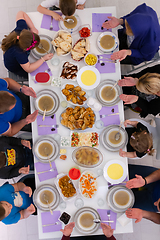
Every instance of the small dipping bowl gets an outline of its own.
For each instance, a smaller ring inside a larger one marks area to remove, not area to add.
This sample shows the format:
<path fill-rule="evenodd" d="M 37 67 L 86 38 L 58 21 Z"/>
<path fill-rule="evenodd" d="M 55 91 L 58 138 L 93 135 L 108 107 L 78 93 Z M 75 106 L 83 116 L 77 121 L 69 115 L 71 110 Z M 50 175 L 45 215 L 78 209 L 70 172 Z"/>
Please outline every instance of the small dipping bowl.
<path fill-rule="evenodd" d="M 54 58 L 51 59 L 51 64 L 54 66 L 58 66 L 60 62 L 59 58 L 54 57 Z"/>
<path fill-rule="evenodd" d="M 92 53 L 88 53 L 88 55 L 87 53 L 84 59 L 85 64 L 89 66 L 95 66 L 97 64 L 98 60 L 98 59 L 97 55 L 96 55 Z"/>
<path fill-rule="evenodd" d="M 78 180 L 81 175 L 81 174 L 80 170 L 76 168 L 71 168 L 73 169 L 70 169 L 69 173 L 69 177 L 73 180 Z"/>

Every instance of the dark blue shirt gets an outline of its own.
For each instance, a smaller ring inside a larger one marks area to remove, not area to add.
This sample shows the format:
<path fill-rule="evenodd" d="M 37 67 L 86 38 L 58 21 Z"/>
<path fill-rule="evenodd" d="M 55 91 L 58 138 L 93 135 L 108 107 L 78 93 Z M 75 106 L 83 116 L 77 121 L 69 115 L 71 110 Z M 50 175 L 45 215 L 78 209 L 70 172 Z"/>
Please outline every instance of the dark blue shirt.
<path fill-rule="evenodd" d="M 12 72 L 16 74 L 18 74 L 21 70 L 22 72 L 22 66 L 21 68 L 20 64 L 26 64 L 28 61 L 28 53 L 27 51 L 23 51 L 18 45 L 12 45 L 4 54 L 4 64 L 7 69 Z M 18 20 L 16 24 L 17 24 L 16 28 L 14 30 L 17 34 L 21 34 L 19 33 L 24 29 L 28 29 L 28 27 L 25 20 L 21 19 L 19 20 Z"/>
<path fill-rule="evenodd" d="M 22 113 L 22 103 L 20 99 L 15 93 L 7 89 L 8 85 L 7 83 L 4 79 L 0 79 L 0 91 L 6 91 L 12 94 L 16 99 L 16 103 L 15 107 L 7 112 L 3 113 L 5 114 L 0 114 L 0 134 L 4 133 L 5 132 L 9 129 L 9 123 L 13 123 L 19 121 L 20 117 L 21 119 Z"/>

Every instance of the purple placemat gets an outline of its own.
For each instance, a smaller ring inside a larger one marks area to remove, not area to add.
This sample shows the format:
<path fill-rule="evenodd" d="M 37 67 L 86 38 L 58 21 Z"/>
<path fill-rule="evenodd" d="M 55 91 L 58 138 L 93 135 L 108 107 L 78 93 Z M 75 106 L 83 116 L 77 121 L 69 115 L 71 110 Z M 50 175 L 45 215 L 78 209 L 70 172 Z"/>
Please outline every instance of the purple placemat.
<path fill-rule="evenodd" d="M 52 168 L 55 169 L 54 171 L 49 171 L 51 168 L 50 169 L 50 164 L 48 163 L 44 164 L 46 163 L 37 162 L 36 164 L 35 162 L 35 166 L 38 177 L 40 182 L 50 179 L 55 178 L 58 174 L 57 168 L 56 167 L 55 162 L 51 162 Z M 45 173 L 40 173 L 43 172 Z M 44 172 L 45 171 L 47 172 Z"/>
<path fill-rule="evenodd" d="M 49 30 L 50 30 L 50 26 L 51 22 L 52 19 L 53 28 L 54 29 L 50 31 L 57 31 L 61 28 L 59 28 L 59 24 L 58 23 L 60 22 L 52 18 L 51 20 L 51 16 L 47 15 L 43 15 L 42 21 L 41 24 L 41 28 L 43 28 Z M 58 12 L 55 13 L 58 13 L 61 17 L 62 15 L 62 13 Z"/>
<path fill-rule="evenodd" d="M 99 118 L 102 120 L 100 121 L 103 121 L 105 127 L 111 125 L 119 125 L 120 123 L 120 119 L 119 115 L 110 115 L 112 116 L 107 116 L 103 118 Z M 106 107 L 102 107 L 102 108 L 99 112 L 100 115 L 106 115 L 110 114 L 119 113 L 118 106 L 119 105 L 114 105 L 116 106 Z M 114 112 L 111 111 L 114 109 Z"/>
<path fill-rule="evenodd" d="M 114 212 L 110 210 L 110 220 L 115 222 L 111 223 L 111 228 L 115 230 L 116 228 L 117 213 Z M 97 212 L 99 213 L 102 223 L 104 220 L 108 220 L 107 211 L 106 209 L 97 209 Z M 104 222 L 108 225 L 110 224 L 108 223 Z"/>
<path fill-rule="evenodd" d="M 108 187 L 110 187 L 116 185 L 126 185 L 126 181 L 128 181 L 128 177 L 126 177 L 123 182 L 122 182 L 118 184 L 110 184 L 112 183 L 108 182 Z"/>
<path fill-rule="evenodd" d="M 43 233 L 51 232 L 60 231 L 62 228 L 62 223 L 57 219 L 59 218 L 61 213 L 59 212 L 61 211 L 54 211 L 52 216 L 50 212 L 42 212 L 41 215 L 42 222 L 42 227 Z M 56 225 L 54 223 L 56 223 L 57 222 L 61 223 Z M 50 226 L 43 226 L 44 225 L 48 225 Z M 53 224 L 55 225 L 49 225 L 52 224 Z"/>
<path fill-rule="evenodd" d="M 38 135 L 56 134 L 57 133 L 57 129 L 56 127 L 52 127 L 52 125 L 56 125 L 57 124 L 56 120 L 56 116 L 54 113 L 54 117 L 52 116 L 46 116 L 44 122 L 43 120 L 43 116 L 39 115 L 37 117 L 37 121 Z M 39 125 L 50 125 L 50 127 L 39 127 Z M 52 131 L 54 130 L 50 130 L 54 128 L 56 130 Z"/>
<path fill-rule="evenodd" d="M 44 62 L 41 66 L 31 73 L 30 72 L 31 76 L 35 76 L 37 73 L 41 72 L 45 72 L 47 69 L 47 73 L 51 76 L 52 76 L 52 74 L 51 70 L 46 62 Z"/>
<path fill-rule="evenodd" d="M 96 66 L 95 66 L 99 71 L 101 73 L 114 73 L 116 71 L 115 67 L 115 63 L 113 63 L 105 62 L 106 59 L 99 59 L 102 61 L 104 60 L 103 64 L 105 65 L 101 65 L 102 63 L 103 62 L 99 63 L 97 62 Z M 101 54 L 103 55 L 99 55 L 97 56 L 101 56 L 105 58 L 106 57 L 110 59 L 111 55 L 112 54 L 107 54 L 107 55 L 105 54 Z"/>
<path fill-rule="evenodd" d="M 105 20 L 109 20 L 108 17 L 108 16 L 112 16 L 112 14 L 104 13 L 92 13 L 92 32 L 101 32 L 108 31 L 112 31 L 111 29 L 107 30 L 105 27 L 103 30 L 101 28 L 104 21 L 105 23 Z"/>

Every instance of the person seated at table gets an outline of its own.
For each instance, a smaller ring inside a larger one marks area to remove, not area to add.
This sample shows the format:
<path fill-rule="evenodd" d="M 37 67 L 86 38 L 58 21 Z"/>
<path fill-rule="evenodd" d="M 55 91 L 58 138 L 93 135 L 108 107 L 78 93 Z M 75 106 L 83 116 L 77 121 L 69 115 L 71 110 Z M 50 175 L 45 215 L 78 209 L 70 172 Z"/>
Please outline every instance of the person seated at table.
<path fill-rule="evenodd" d="M 6 78 L 4 79 L 0 79 L 0 133 L 1 135 L 12 136 L 19 132 L 23 127 L 23 130 L 27 130 L 29 129 L 24 129 L 24 127 L 32 122 L 34 122 L 38 114 L 38 110 L 37 110 L 33 113 L 29 115 L 28 114 L 30 111 L 28 104 L 29 100 L 29 96 L 36 97 L 36 94 L 34 90 L 30 87 L 26 86 L 22 86 L 12 79 L 10 78 Z M 25 99 L 21 101 L 20 97 Z"/>
<path fill-rule="evenodd" d="M 90 236 L 86 235 L 88 236 L 75 237 L 71 237 L 71 239 L 76 240 L 86 239 L 86 240 L 88 239 L 95 240 L 99 239 L 104 240 L 102 239 L 107 240 L 105 239 L 112 240 L 116 240 L 114 236 L 113 235 L 113 229 L 111 229 L 111 227 L 104 223 L 101 223 L 101 225 L 104 235 L 94 235 Z M 72 232 L 75 225 L 75 224 L 76 223 L 72 222 L 70 223 L 64 227 L 64 231 L 63 229 L 59 230 L 63 233 L 63 236 L 61 240 L 70 240 L 70 236 Z"/>
<path fill-rule="evenodd" d="M 152 67 L 149 67 L 143 70 L 138 73 L 130 75 L 127 77 L 125 77 L 118 82 L 119 86 L 122 86 L 123 90 L 123 94 L 120 95 L 121 100 L 123 100 L 125 105 L 127 105 L 131 108 L 140 112 L 140 117 L 145 117 L 149 114 L 153 114 L 155 116 L 160 113 L 160 66 L 159 64 Z"/>
<path fill-rule="evenodd" d="M 149 166 L 135 165 L 129 165 L 129 172 L 130 180 L 126 183 L 126 187 L 133 190 L 135 197 L 135 202 L 133 208 L 129 208 L 126 212 L 126 217 L 136 219 L 136 223 L 140 222 L 142 218 L 144 218 L 150 220 L 155 223 L 160 224 L 160 213 L 156 213 L 160 211 L 160 169 L 157 169 Z"/>
<path fill-rule="evenodd" d="M 33 156 L 31 148 L 31 142 L 20 138 L 10 137 L 5 137 L 1 136 L 0 139 L 0 178 L 4 179 L 8 179 L 19 176 L 21 174 L 28 174 L 30 169 L 34 171 L 34 165 Z"/>
<path fill-rule="evenodd" d="M 45 0 L 38 6 L 37 11 L 43 14 L 48 15 L 52 17 L 56 20 L 58 21 L 63 20 L 62 16 L 61 16 L 57 13 L 52 10 L 61 10 L 62 14 L 66 16 L 72 16 L 75 12 L 76 8 L 78 9 L 82 9 L 83 11 L 85 4 L 86 0 Z"/>
<path fill-rule="evenodd" d="M 118 35 L 120 43 L 119 47 L 120 51 L 112 53 L 111 59 L 114 60 L 118 59 L 123 64 L 131 64 L 136 65 L 141 63 L 145 61 L 148 61 L 152 59 L 159 48 L 160 38 L 160 30 L 159 21 L 156 12 L 150 7 L 144 3 L 140 5 L 130 13 L 123 17 L 119 19 L 112 17 L 107 17 L 111 20 L 103 23 L 103 27 L 108 29 L 117 27 L 118 25 L 122 25 L 123 29 L 118 29 Z"/>
<path fill-rule="evenodd" d="M 21 182 L 17 182 L 19 183 L 12 184 L 6 183 L 0 187 L 0 221 L 7 225 L 17 223 L 19 220 L 27 218 L 32 214 L 35 212 L 35 208 L 33 204 L 32 197 L 32 189 Z"/>
<path fill-rule="evenodd" d="M 40 39 L 38 35 L 37 36 L 38 31 L 34 26 L 31 20 L 28 15 L 24 12 L 20 10 L 17 14 L 16 19 L 16 27 L 10 34 L 5 36 L 6 37 L 2 40 L 2 44 L 1 47 L 4 53 L 4 64 L 7 69 L 15 74 L 25 78 L 28 78 L 28 73 L 30 73 L 37 69 L 39 67 L 46 61 L 52 58 L 53 54 L 51 53 L 47 54 L 40 59 L 33 63 L 29 63 L 28 56 L 31 50 L 38 46 L 40 42 Z M 27 29 L 29 28 L 30 30 Z"/>
<path fill-rule="evenodd" d="M 153 155 L 154 151 L 153 146 L 153 140 L 151 135 L 148 130 L 148 128 L 141 123 L 137 121 L 133 121 L 127 120 L 124 123 L 124 125 L 128 135 L 127 152 L 126 152 L 121 149 L 119 150 L 119 154 L 121 157 L 125 157 L 132 158 L 138 157 L 140 158 L 147 154 L 149 155 Z M 127 125 L 130 125 L 134 127 L 131 127 L 127 128 Z"/>

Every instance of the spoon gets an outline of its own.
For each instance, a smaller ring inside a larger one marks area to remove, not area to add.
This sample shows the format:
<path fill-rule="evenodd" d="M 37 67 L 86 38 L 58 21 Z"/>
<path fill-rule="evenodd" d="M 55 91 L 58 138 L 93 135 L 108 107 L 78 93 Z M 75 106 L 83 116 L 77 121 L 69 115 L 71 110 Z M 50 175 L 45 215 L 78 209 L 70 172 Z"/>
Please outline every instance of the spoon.
<path fill-rule="evenodd" d="M 110 221 L 108 220 L 104 221 L 106 220 L 102 221 L 99 219 L 93 219 L 94 224 L 95 223 L 99 223 L 104 222 L 113 223 L 115 221 Z"/>
<path fill-rule="evenodd" d="M 65 22 L 70 23 L 70 24 L 74 22 L 74 20 L 69 18 L 68 19 L 64 19 Z"/>
<path fill-rule="evenodd" d="M 106 96 L 109 97 L 110 96 L 112 91 L 118 83 L 119 80 L 118 79 L 114 85 L 113 85 L 111 89 L 107 91 Z"/>
<path fill-rule="evenodd" d="M 55 168 L 51 168 L 51 169 L 45 171 L 37 172 L 37 174 L 40 174 L 45 173 L 51 171 L 52 172 L 56 170 Z"/>
<path fill-rule="evenodd" d="M 89 181 L 91 184 L 93 179 L 94 180 L 103 175 L 98 175 L 97 177 L 91 178 L 90 177 Z"/>
<path fill-rule="evenodd" d="M 116 133 L 114 137 L 117 142 L 120 138 L 121 134 L 120 135 L 120 130 L 122 123 L 123 122 L 121 122 L 117 133 Z"/>
<path fill-rule="evenodd" d="M 42 49 L 49 54 L 49 52 L 43 47 L 42 43 L 39 43 L 38 48 Z"/>
<path fill-rule="evenodd" d="M 46 110 L 46 108 L 44 111 L 42 120 L 44 121 L 45 120 Z"/>
<path fill-rule="evenodd" d="M 50 207 L 48 200 L 48 198 L 46 194 L 44 194 L 43 197 L 43 199 L 47 204 L 50 211 L 51 215 L 53 215 L 53 212 Z"/>

